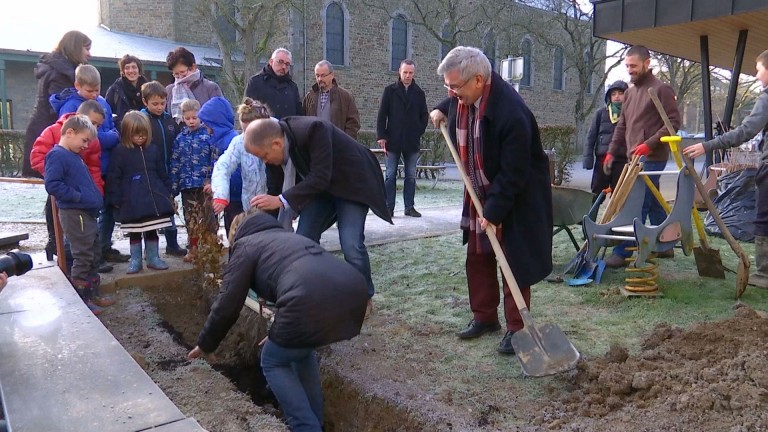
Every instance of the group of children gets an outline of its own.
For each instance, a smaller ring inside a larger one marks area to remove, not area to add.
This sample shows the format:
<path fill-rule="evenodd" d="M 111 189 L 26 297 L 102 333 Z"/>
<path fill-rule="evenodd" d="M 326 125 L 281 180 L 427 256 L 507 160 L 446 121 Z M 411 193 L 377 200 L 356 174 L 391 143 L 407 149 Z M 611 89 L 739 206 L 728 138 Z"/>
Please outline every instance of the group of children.
<path fill-rule="evenodd" d="M 49 101 L 60 117 L 56 123 L 48 127 L 35 142 L 31 156 L 32 166 L 44 176 L 46 190 L 60 208 L 59 217 L 72 258 L 70 280 L 80 296 L 96 315 L 115 301 L 99 292 L 100 278 L 97 272 L 104 244 L 110 245 L 115 221 L 119 222 L 131 241 L 128 274 L 142 271 L 144 254 L 148 269 L 164 270 L 169 266 L 160 258 L 158 229 L 163 229 L 166 238 L 168 254 L 183 255 L 186 261 L 193 261 L 198 239 L 190 234 L 188 252 L 177 244 L 174 216 L 176 209 L 175 196 L 181 194 L 186 227 L 201 224 L 215 234 L 218 229 L 218 218 L 214 215 L 224 211 L 226 230 L 234 217 L 248 207 L 248 198 L 266 190 L 265 168 L 262 161 L 244 151 L 242 134 L 236 133 L 233 108 L 224 97 L 214 97 L 202 105 L 195 99 L 184 100 L 180 107 L 183 123 L 179 125 L 167 111 L 167 89 L 157 81 L 145 82 L 140 89 L 144 109 L 127 112 L 122 118 L 119 133 L 115 128 L 109 103 L 99 95 L 101 78 L 97 69 L 90 65 L 81 65 L 76 68 L 74 88 L 52 95 Z M 250 121 L 271 116 L 268 107 L 247 98 L 237 111 L 243 131 Z"/>

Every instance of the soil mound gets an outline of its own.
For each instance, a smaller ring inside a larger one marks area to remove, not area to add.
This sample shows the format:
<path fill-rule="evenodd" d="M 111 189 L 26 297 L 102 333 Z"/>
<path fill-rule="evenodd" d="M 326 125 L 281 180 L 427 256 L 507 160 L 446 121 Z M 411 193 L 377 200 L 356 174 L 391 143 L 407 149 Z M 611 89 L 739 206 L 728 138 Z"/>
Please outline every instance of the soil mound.
<path fill-rule="evenodd" d="M 625 348 L 614 346 L 601 358 L 580 362 L 576 372 L 568 378 L 570 391 L 562 395 L 536 419 L 536 423 L 556 428 L 603 430 L 602 425 L 618 431 L 626 427 L 639 427 L 643 430 L 741 431 L 768 430 L 768 321 L 763 315 L 744 305 L 739 305 L 731 319 L 697 324 L 684 331 L 661 323 L 645 339 L 638 354 L 630 357 Z"/>

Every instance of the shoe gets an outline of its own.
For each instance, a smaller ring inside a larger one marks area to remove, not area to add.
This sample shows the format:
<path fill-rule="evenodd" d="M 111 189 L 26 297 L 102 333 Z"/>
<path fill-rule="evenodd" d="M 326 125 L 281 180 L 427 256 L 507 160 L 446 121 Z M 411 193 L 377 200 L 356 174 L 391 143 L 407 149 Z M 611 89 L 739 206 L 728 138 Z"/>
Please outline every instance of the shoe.
<path fill-rule="evenodd" d="M 99 316 L 104 310 L 92 301 L 93 289 L 91 282 L 88 280 L 75 279 L 73 278 L 71 282 L 77 293 L 81 298 L 85 304 L 93 314 Z"/>
<path fill-rule="evenodd" d="M 110 249 L 103 250 L 102 255 L 104 261 L 108 262 L 117 263 L 121 263 L 128 262 L 130 258 L 130 255 L 121 254 L 119 250 L 112 248 L 108 248 Z"/>
<path fill-rule="evenodd" d="M 515 351 L 512 345 L 511 341 L 512 335 L 516 332 L 514 331 L 507 330 L 504 336 L 497 347 L 496 351 L 502 354 L 514 355 Z"/>
<path fill-rule="evenodd" d="M 147 259 L 147 267 L 151 269 L 160 270 L 166 270 L 169 268 L 168 264 L 163 261 L 159 256 L 159 246 L 158 241 L 145 241 L 145 248 Z M 166 229 L 166 236 L 168 233 L 168 229 Z M 185 253 L 186 256 L 186 250 Z"/>
<path fill-rule="evenodd" d="M 656 257 L 659 258 L 665 259 L 666 258 L 674 258 L 674 248 L 669 249 L 669 250 L 661 252 L 656 252 Z"/>
<path fill-rule="evenodd" d="M 91 285 L 90 301 L 95 305 L 102 308 L 108 307 L 113 305 L 117 302 L 112 296 L 108 295 L 102 294 L 100 290 L 100 276 L 97 274 L 89 277 L 89 281 Z"/>
<path fill-rule="evenodd" d="M 764 236 L 755 236 L 755 272 L 749 275 L 749 279 L 748 280 L 749 284 L 762 289 L 768 289 L 768 237 Z"/>
<path fill-rule="evenodd" d="M 606 266 L 612 268 L 621 268 L 627 266 L 627 262 L 625 258 L 619 255 L 612 253 L 609 257 L 604 260 Z"/>
<path fill-rule="evenodd" d="M 404 214 L 406 216 L 415 217 L 417 218 L 422 217 L 421 213 L 420 213 L 414 208 L 408 208 L 410 209 L 405 209 Z"/>
<path fill-rule="evenodd" d="M 104 261 L 100 261 L 102 262 L 97 263 L 97 273 L 108 273 L 112 271 L 113 270 L 113 266 L 109 264 Z"/>
<path fill-rule="evenodd" d="M 133 274 L 137 273 L 141 271 L 143 267 L 142 260 L 142 247 L 141 243 L 130 243 L 130 258 L 129 265 L 127 270 L 127 274 Z"/>
<path fill-rule="evenodd" d="M 164 233 L 167 245 L 166 250 L 166 254 L 173 256 L 183 257 L 187 254 L 187 250 L 179 246 L 177 239 L 177 228 L 168 227 L 164 229 Z"/>
<path fill-rule="evenodd" d="M 46 257 L 48 261 L 53 261 L 53 258 L 57 253 L 55 241 L 54 239 L 53 241 L 49 239 L 48 243 L 46 244 L 45 249 Z"/>
<path fill-rule="evenodd" d="M 501 325 L 497 322 L 493 323 L 484 323 L 477 321 L 473 319 L 468 325 L 466 329 L 458 332 L 455 334 L 461 339 L 467 339 L 476 338 L 488 333 L 497 331 L 501 329 Z"/>

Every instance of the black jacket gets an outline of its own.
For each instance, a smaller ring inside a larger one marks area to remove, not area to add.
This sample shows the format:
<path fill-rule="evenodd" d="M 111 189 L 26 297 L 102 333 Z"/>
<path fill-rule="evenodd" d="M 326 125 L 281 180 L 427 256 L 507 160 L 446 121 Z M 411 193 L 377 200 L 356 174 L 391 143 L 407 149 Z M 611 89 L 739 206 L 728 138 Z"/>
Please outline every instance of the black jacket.
<path fill-rule="evenodd" d="M 583 154 L 583 169 L 593 169 L 595 158 L 601 159 L 607 154 L 616 125 L 611 122 L 607 106 L 610 104 L 610 95 L 613 90 L 627 91 L 628 85 L 622 81 L 615 81 L 607 90 L 605 96 L 606 107 L 601 108 L 595 115 L 589 131 Z M 617 161 L 626 160 L 625 156 L 617 157 Z"/>
<path fill-rule="evenodd" d="M 352 338 L 360 333 L 368 298 L 366 281 L 360 272 L 344 261 L 330 254 L 313 241 L 283 229 L 273 217 L 265 214 L 256 214 L 247 218 L 238 230 L 224 274 L 222 287 L 196 343 L 206 353 L 214 351 L 237 320 L 250 287 L 262 298 L 275 303 L 276 314 L 268 335 L 271 341 L 285 348 L 313 348 Z"/>
<path fill-rule="evenodd" d="M 292 209 L 298 213 L 318 194 L 326 192 L 340 198 L 365 204 L 380 218 L 392 224 L 391 217 L 386 204 L 383 178 L 378 160 L 371 151 L 350 137 L 346 133 L 329 122 L 316 117 L 303 116 L 299 117 L 287 117 L 279 123 L 289 139 L 289 155 L 296 169 L 297 177 L 295 186 L 286 191 L 281 191 L 283 180 L 283 170 L 281 166 L 267 165 L 267 179 L 268 191 L 272 196 L 282 193 Z"/>
<path fill-rule="evenodd" d="M 420 151 L 420 141 L 427 125 L 429 116 L 424 91 L 413 81 L 407 92 L 401 80 L 386 87 L 382 96 L 377 119 L 377 139 L 387 139 L 386 149 L 393 152 L 414 153 Z"/>
<path fill-rule="evenodd" d="M 170 172 L 170 164 L 174 142 L 181 129 L 171 115 L 166 112 L 159 116 L 152 114 L 145 108 L 142 112 L 148 116 L 152 130 L 152 143 L 159 147 L 166 166 L 166 174 Z"/>
<path fill-rule="evenodd" d="M 144 107 L 140 93 L 140 89 L 143 84 L 147 82 L 146 77 L 139 76 L 135 89 L 138 94 L 129 99 L 128 94 L 130 86 L 122 77 L 118 77 L 114 83 L 109 87 L 106 93 L 105 99 L 112 109 L 112 113 L 116 116 L 114 120 L 115 128 L 120 132 L 121 123 L 124 116 L 128 111 L 135 110 L 142 110 Z M 135 101 L 132 105 L 131 100 Z"/>
<path fill-rule="evenodd" d="M 292 79 L 290 74 L 280 77 L 275 74 L 270 66 L 267 64 L 261 72 L 251 77 L 247 85 L 244 95 L 258 101 L 267 104 L 275 118 L 281 119 L 288 116 L 303 115 L 303 110 L 300 96 L 297 85 Z"/>
<path fill-rule="evenodd" d="M 493 224 L 502 224 L 503 245 L 507 259 L 518 284 L 522 286 L 530 286 L 544 279 L 552 270 L 552 200 L 548 158 L 542 149 L 537 121 L 518 93 L 495 72 L 492 76 L 490 93 L 484 115 L 481 121 L 484 172 L 490 183 L 490 189 L 483 207 L 483 215 Z M 456 125 L 457 98 L 447 98 L 437 108 L 448 116 L 448 125 Z M 453 139 L 456 144 L 456 127 L 449 127 Z"/>
<path fill-rule="evenodd" d="M 77 65 L 72 63 L 63 55 L 55 52 L 42 55 L 35 68 L 35 77 L 37 81 L 37 91 L 35 105 L 26 131 L 22 175 L 41 178 L 40 174 L 31 168 L 30 155 L 34 142 L 45 128 L 57 122 L 58 116 L 51 106 L 49 99 L 51 95 L 60 93 L 67 88 L 73 87 L 75 76 L 75 69 Z"/>
<path fill-rule="evenodd" d="M 120 145 L 113 150 L 106 187 L 108 191 L 105 195 L 108 203 L 117 208 L 115 220 L 124 223 L 133 223 L 146 221 L 164 217 L 168 218 L 174 214 L 171 193 L 171 188 L 160 146 L 153 144 L 142 146 L 136 146 L 130 148 Z"/>

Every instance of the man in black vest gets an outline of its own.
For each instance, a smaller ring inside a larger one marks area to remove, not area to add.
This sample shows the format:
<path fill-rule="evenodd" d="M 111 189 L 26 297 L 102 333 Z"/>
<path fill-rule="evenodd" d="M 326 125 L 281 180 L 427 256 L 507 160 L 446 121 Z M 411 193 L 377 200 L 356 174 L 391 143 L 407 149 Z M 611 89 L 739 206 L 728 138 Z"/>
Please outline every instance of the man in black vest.
<path fill-rule="evenodd" d="M 398 81 L 386 87 L 382 97 L 377 119 L 377 142 L 386 153 L 386 177 L 385 184 L 387 204 L 390 215 L 394 215 L 397 173 L 399 162 L 402 156 L 405 174 L 403 193 L 405 216 L 421 217 L 420 213 L 414 209 L 414 200 L 416 185 L 416 167 L 420 152 L 420 142 L 429 118 L 424 91 L 414 82 L 415 64 L 411 59 L 405 59 L 400 64 Z"/>

